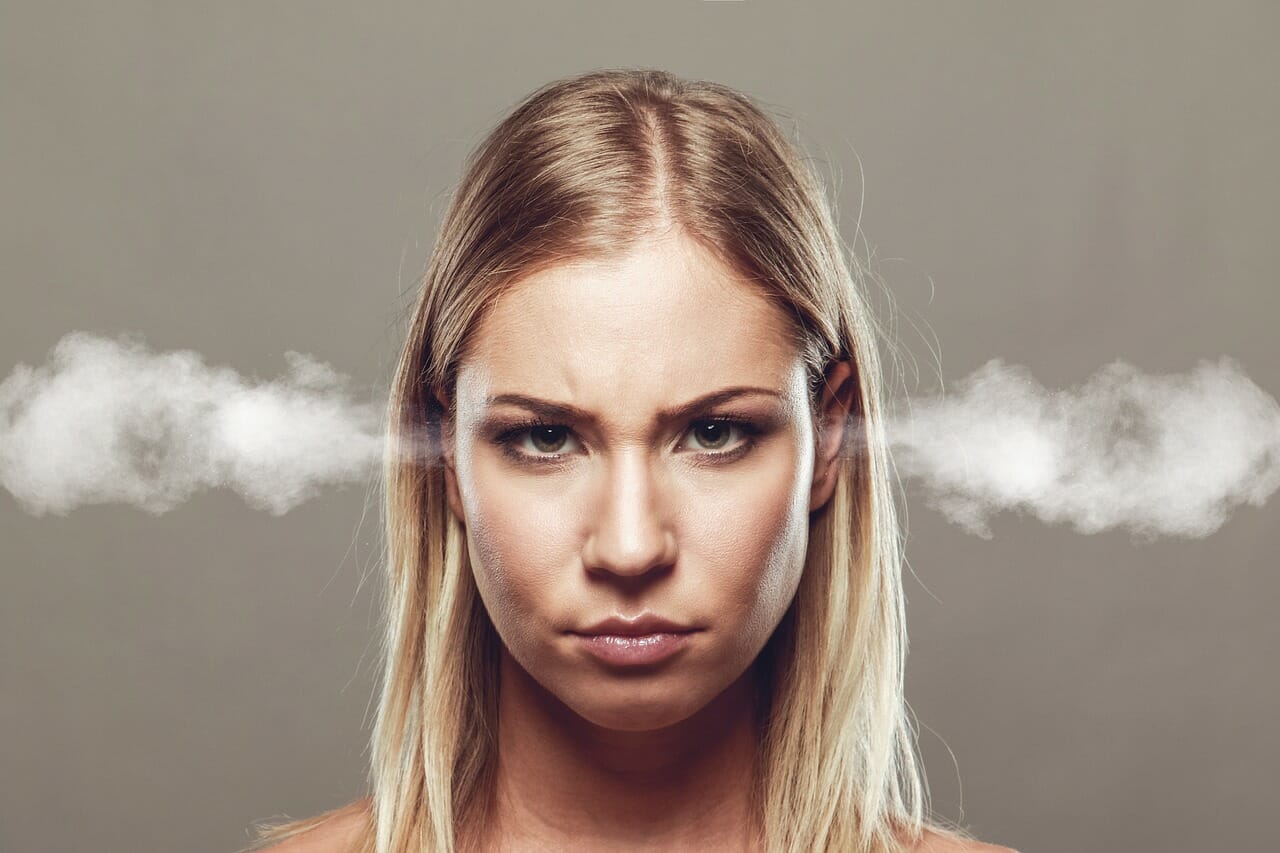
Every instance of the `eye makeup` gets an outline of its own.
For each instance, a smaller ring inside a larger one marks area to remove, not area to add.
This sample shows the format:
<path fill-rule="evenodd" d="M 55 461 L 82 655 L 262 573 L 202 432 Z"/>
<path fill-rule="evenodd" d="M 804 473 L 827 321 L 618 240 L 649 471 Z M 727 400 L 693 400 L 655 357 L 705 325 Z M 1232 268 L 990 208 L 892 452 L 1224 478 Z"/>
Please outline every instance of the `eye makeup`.
<path fill-rule="evenodd" d="M 716 425 L 732 431 L 736 429 L 742 437 L 727 450 L 704 450 L 678 449 L 678 453 L 689 455 L 694 465 L 705 466 L 724 465 L 744 457 L 773 429 L 773 422 L 763 423 L 758 419 L 738 414 L 716 414 L 691 419 L 688 429 L 681 433 L 679 448 L 684 448 L 695 429 Z M 530 453 L 517 447 L 533 429 L 554 430 L 566 434 L 570 439 L 580 441 L 569 426 L 534 416 L 494 426 L 490 441 L 502 451 L 503 455 L 517 464 L 529 466 L 562 466 L 575 452 L 553 453 Z"/>

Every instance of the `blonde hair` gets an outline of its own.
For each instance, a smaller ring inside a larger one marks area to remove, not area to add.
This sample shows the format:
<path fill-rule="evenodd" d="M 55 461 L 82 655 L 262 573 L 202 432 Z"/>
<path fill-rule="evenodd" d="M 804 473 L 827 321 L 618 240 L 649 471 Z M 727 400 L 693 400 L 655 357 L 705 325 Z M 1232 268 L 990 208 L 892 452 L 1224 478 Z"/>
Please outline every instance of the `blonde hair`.
<path fill-rule="evenodd" d="M 825 371 L 834 361 L 850 360 L 854 369 L 853 430 L 847 430 L 834 493 L 826 506 L 811 518 L 810 543 L 796 597 L 760 658 L 767 675 L 755 798 L 765 851 L 897 851 L 909 848 L 928 829 L 964 838 L 932 820 L 903 690 L 906 647 L 901 542 L 885 440 L 876 329 L 859 289 L 868 273 L 842 242 L 823 185 L 778 126 L 751 98 L 725 86 L 650 69 L 606 69 L 548 83 L 525 98 L 474 150 L 441 226 L 394 378 L 390 399 L 384 488 L 387 536 L 383 682 L 372 739 L 370 808 L 355 849 L 379 853 L 453 852 L 487 818 L 494 765 L 498 639 L 479 598 L 467 555 L 463 528 L 448 509 L 443 468 L 433 462 L 442 447 L 441 424 L 449 421 L 434 392 L 451 401 L 456 369 L 477 320 L 504 288 L 535 269 L 571 260 L 617 256 L 672 225 L 747 278 L 794 319 L 795 342 L 807 367 L 814 415 Z M 333 812 L 259 831 L 269 840 L 290 837 L 331 817 Z"/>

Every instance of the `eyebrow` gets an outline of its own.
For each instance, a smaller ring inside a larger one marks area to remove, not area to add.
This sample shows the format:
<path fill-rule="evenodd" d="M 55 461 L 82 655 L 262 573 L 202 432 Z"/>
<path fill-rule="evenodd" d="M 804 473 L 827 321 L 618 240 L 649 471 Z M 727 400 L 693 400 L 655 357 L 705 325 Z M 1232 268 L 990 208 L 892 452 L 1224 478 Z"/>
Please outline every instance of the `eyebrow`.
<path fill-rule="evenodd" d="M 751 386 L 734 386 L 706 394 L 672 408 L 660 411 L 658 415 L 658 422 L 670 422 L 681 421 L 716 405 L 745 396 L 768 396 L 780 400 L 784 399 L 784 395 L 773 389 Z M 596 425 L 600 420 L 591 413 L 572 405 L 550 401 L 521 394 L 506 393 L 486 397 L 486 406 L 509 404 L 523 407 L 546 419 L 579 421 Z"/>

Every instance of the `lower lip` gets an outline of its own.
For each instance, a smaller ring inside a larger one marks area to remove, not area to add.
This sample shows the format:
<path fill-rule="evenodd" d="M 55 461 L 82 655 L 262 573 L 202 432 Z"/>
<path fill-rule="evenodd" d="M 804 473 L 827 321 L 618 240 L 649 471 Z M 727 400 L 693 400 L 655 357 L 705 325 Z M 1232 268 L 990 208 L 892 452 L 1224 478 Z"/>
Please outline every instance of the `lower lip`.
<path fill-rule="evenodd" d="M 667 659 L 687 645 L 692 632 L 660 633 L 633 636 L 615 635 L 575 635 L 587 652 L 605 663 L 621 666 L 633 666 L 653 664 Z"/>

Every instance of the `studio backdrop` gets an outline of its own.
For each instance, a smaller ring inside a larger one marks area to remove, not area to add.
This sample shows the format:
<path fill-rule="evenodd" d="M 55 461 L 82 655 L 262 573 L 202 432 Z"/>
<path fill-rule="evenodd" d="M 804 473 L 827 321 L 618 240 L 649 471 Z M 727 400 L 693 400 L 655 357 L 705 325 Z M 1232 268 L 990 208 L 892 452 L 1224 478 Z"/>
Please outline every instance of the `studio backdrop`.
<path fill-rule="evenodd" d="M 847 245 L 875 272 L 866 293 L 880 321 L 897 426 L 891 435 L 907 529 L 908 693 L 936 809 L 984 839 L 1028 852 L 1270 850 L 1278 764 L 1280 483 L 1280 166 L 1280 5 L 1272 3 L 1067 3 L 626 2 L 75 4 L 7 0 L 0 17 L 0 702 L 0 851 L 221 852 L 248 844 L 253 821 L 313 814 L 362 796 L 378 666 L 376 611 L 380 589 L 379 421 L 415 291 L 465 154 L 515 102 L 543 83 L 593 68 L 649 66 L 737 87 L 797 134 L 830 187 Z M 228 402 L 217 466 L 195 464 L 194 410 Z"/>

